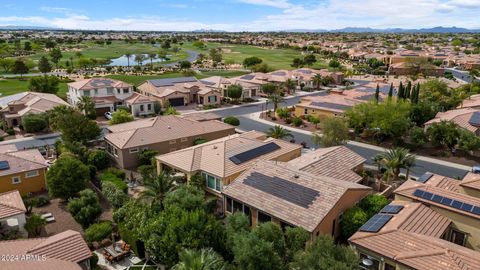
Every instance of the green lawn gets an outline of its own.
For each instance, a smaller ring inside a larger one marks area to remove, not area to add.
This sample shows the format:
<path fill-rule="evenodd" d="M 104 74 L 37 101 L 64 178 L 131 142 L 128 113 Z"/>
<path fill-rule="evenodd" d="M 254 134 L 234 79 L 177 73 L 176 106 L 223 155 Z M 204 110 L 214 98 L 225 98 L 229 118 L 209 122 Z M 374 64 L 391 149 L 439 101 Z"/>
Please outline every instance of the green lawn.
<path fill-rule="evenodd" d="M 0 79 L 0 93 L 1 93 L 0 97 L 2 97 L 28 91 L 29 80 L 27 79 L 22 80 L 18 79 Z M 68 89 L 66 83 L 60 83 L 59 86 L 59 91 L 57 94 L 60 98 L 66 99 L 66 94 Z"/>

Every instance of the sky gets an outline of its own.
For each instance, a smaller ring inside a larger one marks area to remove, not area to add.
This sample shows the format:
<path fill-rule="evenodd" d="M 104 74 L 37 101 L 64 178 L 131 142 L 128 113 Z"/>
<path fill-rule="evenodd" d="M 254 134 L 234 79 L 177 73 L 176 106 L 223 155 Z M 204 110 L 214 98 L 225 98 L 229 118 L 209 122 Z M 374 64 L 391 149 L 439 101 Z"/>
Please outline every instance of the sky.
<path fill-rule="evenodd" d="M 168 0 L 74 0 L 51 1 L 43 0 L 0 0 L 0 26 L 10 25 L 25 26 L 38 26 L 68 29 L 97 30 L 132 30 L 155 31 L 188 31 L 204 29 L 211 30 L 240 31 L 266 31 L 304 29 L 338 29 L 346 27 L 397 28 L 415 29 L 442 26 L 449 27 L 454 26 L 480 30 L 480 0 L 316 0 L 186 0 L 182 1 Z"/>

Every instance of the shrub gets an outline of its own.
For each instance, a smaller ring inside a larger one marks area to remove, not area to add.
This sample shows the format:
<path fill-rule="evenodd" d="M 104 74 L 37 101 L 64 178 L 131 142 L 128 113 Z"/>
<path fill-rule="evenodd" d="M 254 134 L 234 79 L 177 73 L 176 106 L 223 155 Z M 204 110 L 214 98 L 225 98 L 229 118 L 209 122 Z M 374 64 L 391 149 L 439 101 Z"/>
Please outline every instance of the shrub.
<path fill-rule="evenodd" d="M 49 198 L 46 196 L 40 196 L 36 197 L 36 207 L 40 207 L 48 205 L 50 202 Z"/>
<path fill-rule="evenodd" d="M 90 259 L 90 265 L 91 269 L 97 269 L 98 260 L 99 260 L 98 256 L 97 254 L 92 252 L 92 257 Z"/>
<path fill-rule="evenodd" d="M 33 133 L 37 132 L 46 131 L 48 128 L 48 122 L 47 117 L 45 113 L 41 114 L 29 114 L 25 115 L 22 119 L 22 125 L 25 131 L 29 133 Z"/>
<path fill-rule="evenodd" d="M 125 172 L 123 170 L 113 167 L 108 168 L 105 172 L 105 173 L 109 173 L 115 175 L 116 177 L 121 179 L 124 180 L 126 176 Z"/>
<path fill-rule="evenodd" d="M 367 213 L 364 210 L 357 206 L 348 209 L 344 212 L 343 217 L 340 223 L 341 231 L 341 235 L 343 239 L 347 239 L 357 231 L 368 219 Z"/>
<path fill-rule="evenodd" d="M 145 251 L 144 242 L 137 238 L 134 233 L 127 228 L 121 224 L 119 224 L 118 229 L 120 235 L 122 240 L 123 240 L 131 246 L 131 248 L 134 252 L 139 258 L 144 258 L 145 256 Z"/>
<path fill-rule="evenodd" d="M 7 134 L 10 135 L 10 136 L 15 134 L 15 132 L 13 128 L 8 128 L 6 131 Z"/>
<path fill-rule="evenodd" d="M 292 122 L 295 127 L 298 127 L 302 125 L 303 124 L 303 120 L 301 118 L 297 117 L 296 117 L 292 119 Z"/>
<path fill-rule="evenodd" d="M 379 212 L 382 208 L 388 204 L 388 200 L 385 196 L 376 194 L 371 194 L 373 195 L 369 195 L 362 199 L 359 203 L 359 207 L 364 210 L 368 217 L 369 218 Z"/>
<path fill-rule="evenodd" d="M 88 155 L 87 159 L 89 164 L 93 165 L 99 170 L 101 170 L 107 168 L 109 164 L 109 157 L 106 151 L 104 150 L 93 150 L 88 153 Z"/>
<path fill-rule="evenodd" d="M 122 110 L 117 110 L 116 112 L 112 113 L 112 117 L 109 122 L 111 124 L 109 125 L 114 125 L 127 122 L 130 122 L 134 120 L 134 117 L 130 114 L 132 113 Z"/>
<path fill-rule="evenodd" d="M 129 192 L 128 191 L 128 185 L 123 181 L 124 180 L 113 173 L 107 171 L 100 176 L 100 181 L 101 179 L 102 184 L 108 182 L 112 183 L 113 184 L 118 188 L 125 193 Z"/>
<path fill-rule="evenodd" d="M 98 242 L 110 236 L 112 232 L 112 227 L 111 222 L 107 221 L 103 221 L 105 222 L 102 222 L 90 225 L 85 231 L 85 239 L 90 243 L 94 242 Z"/>
<path fill-rule="evenodd" d="M 150 165 L 154 163 L 152 161 L 155 156 L 158 155 L 158 151 L 150 149 L 145 149 L 140 152 L 138 156 L 138 164 L 139 166 L 144 165 Z"/>
<path fill-rule="evenodd" d="M 127 194 L 114 183 L 112 182 L 107 181 L 102 184 L 102 192 L 111 205 L 115 208 L 120 208 L 129 198 Z"/>
<path fill-rule="evenodd" d="M 224 119 L 224 123 L 225 123 L 235 126 L 239 126 L 240 124 L 240 123 L 239 119 L 233 116 L 229 116 Z"/>
<path fill-rule="evenodd" d="M 95 192 L 89 189 L 85 189 L 80 192 L 80 198 L 71 199 L 68 203 L 67 208 L 76 221 L 80 224 L 85 228 L 92 224 L 101 216 L 102 210 L 97 196 Z"/>
<path fill-rule="evenodd" d="M 413 127 L 410 131 L 410 135 L 411 143 L 415 146 L 420 146 L 425 144 L 428 140 L 427 136 L 424 131 L 423 128 L 417 127 Z"/>
<path fill-rule="evenodd" d="M 207 140 L 202 138 L 198 138 L 194 140 L 193 145 L 197 145 L 202 144 L 207 142 Z"/>

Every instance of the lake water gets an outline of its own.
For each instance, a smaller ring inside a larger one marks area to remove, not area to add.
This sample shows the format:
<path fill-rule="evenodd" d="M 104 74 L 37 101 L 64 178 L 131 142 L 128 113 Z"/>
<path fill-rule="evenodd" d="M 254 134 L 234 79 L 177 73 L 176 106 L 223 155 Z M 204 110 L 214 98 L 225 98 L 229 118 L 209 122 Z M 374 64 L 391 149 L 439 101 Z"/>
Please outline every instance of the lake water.
<path fill-rule="evenodd" d="M 109 66 L 128 66 L 128 60 L 126 56 L 124 55 L 117 58 L 111 59 L 110 62 Z M 132 55 L 130 58 L 130 66 L 134 66 L 138 64 L 135 60 L 135 55 Z M 150 59 L 148 58 L 148 54 L 144 54 L 145 59 L 142 63 L 142 65 L 145 65 L 150 64 Z M 163 59 L 156 58 L 151 61 L 155 63 L 160 62 L 166 61 Z"/>

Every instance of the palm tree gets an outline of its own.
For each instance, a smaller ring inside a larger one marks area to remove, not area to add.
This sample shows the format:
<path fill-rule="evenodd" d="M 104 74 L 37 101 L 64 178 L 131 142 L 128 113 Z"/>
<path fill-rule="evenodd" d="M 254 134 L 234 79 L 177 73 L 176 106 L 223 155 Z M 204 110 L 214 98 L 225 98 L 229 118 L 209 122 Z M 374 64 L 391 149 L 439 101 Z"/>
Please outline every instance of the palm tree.
<path fill-rule="evenodd" d="M 225 269 L 225 264 L 221 256 L 216 253 L 213 249 L 209 248 L 208 249 L 196 250 L 187 249 L 180 252 L 179 257 L 179 262 L 171 268 L 173 270 L 220 270 Z"/>
<path fill-rule="evenodd" d="M 278 106 L 279 103 L 283 103 L 285 102 L 284 98 L 279 95 L 280 94 L 274 93 L 270 95 L 269 94 L 268 98 L 273 105 L 274 107 L 274 114 L 277 110 Z"/>
<path fill-rule="evenodd" d="M 127 66 L 130 67 L 130 66 L 129 62 L 131 57 L 132 57 L 132 54 L 130 53 L 126 53 L 125 56 L 127 59 Z"/>
<path fill-rule="evenodd" d="M 171 175 L 163 171 L 160 175 L 154 175 L 148 179 L 144 179 L 144 184 L 145 190 L 142 191 L 139 198 L 141 201 L 145 201 L 149 202 L 151 206 L 156 205 L 160 206 L 161 209 L 163 209 L 164 200 L 167 194 L 175 189 L 174 179 L 171 176 Z"/>
<path fill-rule="evenodd" d="M 409 177 L 410 169 L 414 166 L 416 158 L 414 155 L 410 155 L 408 150 L 404 148 L 394 148 L 390 149 L 383 153 L 381 153 L 374 157 L 373 161 L 380 167 L 386 168 L 387 182 L 389 182 L 393 176 L 394 181 L 398 181 L 401 169 L 406 169 L 406 179 L 410 178 Z"/>
<path fill-rule="evenodd" d="M 39 215 L 34 213 L 30 218 L 28 218 L 24 226 L 25 230 L 29 233 L 29 236 L 34 237 L 40 235 L 42 228 L 47 224 L 46 220 Z"/>
<path fill-rule="evenodd" d="M 82 96 L 77 104 L 77 106 L 78 110 L 88 117 L 91 118 L 95 116 L 95 104 L 93 100 L 90 96 Z"/>
<path fill-rule="evenodd" d="M 158 56 L 154 53 L 149 53 L 148 56 L 150 60 L 151 68 L 153 68 L 153 59 L 154 59 Z"/>
<path fill-rule="evenodd" d="M 145 56 L 142 54 L 136 54 L 135 57 L 135 63 L 136 61 L 138 65 L 141 66 L 143 61 L 145 60 Z"/>
<path fill-rule="evenodd" d="M 320 74 L 316 74 L 313 78 L 313 82 L 315 86 L 315 90 L 316 89 L 318 90 L 323 81 L 322 76 Z"/>
<path fill-rule="evenodd" d="M 273 138 L 278 139 L 282 139 L 289 138 L 293 139 L 294 135 L 291 132 L 284 128 L 279 125 L 275 125 L 273 128 L 269 128 L 267 132 L 267 136 Z"/>
<path fill-rule="evenodd" d="M 287 79 L 284 83 L 285 88 L 286 88 L 288 92 L 289 94 L 291 90 L 294 94 L 295 92 L 296 85 L 295 81 L 289 78 L 290 79 Z"/>

